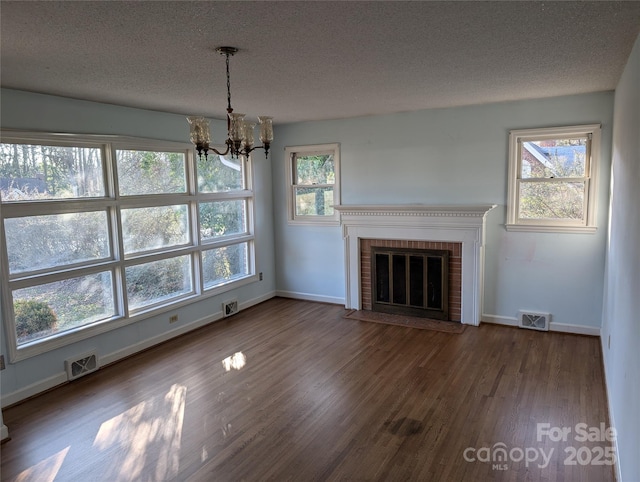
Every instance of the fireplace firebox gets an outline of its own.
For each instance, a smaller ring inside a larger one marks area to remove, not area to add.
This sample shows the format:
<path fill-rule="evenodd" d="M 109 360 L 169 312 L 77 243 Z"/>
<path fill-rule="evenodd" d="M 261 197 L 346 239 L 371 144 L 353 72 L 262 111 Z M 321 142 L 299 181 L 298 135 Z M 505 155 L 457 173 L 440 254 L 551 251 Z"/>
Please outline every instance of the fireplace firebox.
<path fill-rule="evenodd" d="M 445 250 L 397 248 L 371 246 L 372 298 L 372 310 L 387 313 L 402 314 L 444 320 L 449 320 L 449 304 L 448 300 L 449 286 L 449 251 Z"/>

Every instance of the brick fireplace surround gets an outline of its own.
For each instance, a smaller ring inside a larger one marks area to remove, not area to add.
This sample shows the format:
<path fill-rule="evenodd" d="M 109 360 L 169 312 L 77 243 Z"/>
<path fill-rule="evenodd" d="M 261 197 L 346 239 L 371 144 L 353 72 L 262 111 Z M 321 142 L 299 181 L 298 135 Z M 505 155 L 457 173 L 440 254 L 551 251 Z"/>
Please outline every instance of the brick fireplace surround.
<path fill-rule="evenodd" d="M 450 301 L 456 301 L 457 307 L 450 302 L 450 319 L 475 326 L 480 325 L 484 269 L 484 232 L 486 215 L 495 205 L 448 206 L 442 205 L 342 205 L 335 208 L 339 211 L 345 246 L 345 278 L 346 282 L 345 305 L 346 309 L 371 309 L 371 296 L 370 283 L 366 285 L 368 276 L 370 281 L 370 249 L 372 245 L 381 246 L 450 250 L 450 268 L 460 273 L 457 281 L 450 281 Z"/>

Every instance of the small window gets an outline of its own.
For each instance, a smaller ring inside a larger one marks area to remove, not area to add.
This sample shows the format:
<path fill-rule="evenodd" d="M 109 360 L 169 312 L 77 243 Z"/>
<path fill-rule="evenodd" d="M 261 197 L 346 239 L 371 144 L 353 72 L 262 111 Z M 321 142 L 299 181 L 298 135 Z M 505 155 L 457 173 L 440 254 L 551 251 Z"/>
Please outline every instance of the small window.
<path fill-rule="evenodd" d="M 116 156 L 120 196 L 156 194 L 186 193 L 187 189 L 186 182 L 186 156 L 184 152 L 164 152 L 129 150 L 116 150 Z"/>
<path fill-rule="evenodd" d="M 12 290 L 13 328 L 8 337 L 10 343 L 16 343 L 19 347 L 69 331 L 112 319 L 118 315 L 116 307 L 116 293 L 114 289 L 113 271 L 105 270 L 86 274 L 82 274 L 39 284 L 30 281 L 21 287 L 15 282 L 16 288 Z"/>
<path fill-rule="evenodd" d="M 248 234 L 247 223 L 247 216 L 248 208 L 246 199 L 238 199 L 234 200 L 220 200 L 209 202 L 203 202 L 199 204 L 200 228 L 200 237 L 202 242 L 206 242 L 228 236 L 232 236 Z"/>
<path fill-rule="evenodd" d="M 308 224 L 338 224 L 338 214 L 334 207 L 340 204 L 339 165 L 339 144 L 326 144 L 321 145 L 290 147 L 285 148 L 287 163 L 287 172 L 289 189 L 288 200 L 289 221 L 293 223 Z"/>
<path fill-rule="evenodd" d="M 186 204 L 179 205 L 155 206 L 136 208 L 125 208 L 121 209 L 122 236 L 125 256 L 154 250 L 163 249 L 189 244 L 189 210 Z"/>
<path fill-rule="evenodd" d="M 33 143 L 25 144 L 1 143 L 0 148 L 0 194 L 3 203 L 14 202 L 93 198 L 105 197 L 104 158 L 106 153 L 100 144 L 86 145 L 59 145 L 53 142 L 49 144 L 39 144 Z"/>
<path fill-rule="evenodd" d="M 579 126 L 520 130 L 514 130 L 510 132 L 509 161 L 509 185 L 507 217 L 507 230 L 562 232 L 596 232 L 596 179 L 600 133 L 600 125 Z"/>
<path fill-rule="evenodd" d="M 126 280 L 128 305 L 131 312 L 163 303 L 164 305 L 169 300 L 194 293 L 191 256 L 187 255 L 183 255 L 132 265 L 126 266 L 124 271 Z"/>
<path fill-rule="evenodd" d="M 247 243 L 238 243 L 202 251 L 204 285 L 205 289 L 221 285 L 240 278 L 248 276 L 250 273 L 249 251 Z"/>

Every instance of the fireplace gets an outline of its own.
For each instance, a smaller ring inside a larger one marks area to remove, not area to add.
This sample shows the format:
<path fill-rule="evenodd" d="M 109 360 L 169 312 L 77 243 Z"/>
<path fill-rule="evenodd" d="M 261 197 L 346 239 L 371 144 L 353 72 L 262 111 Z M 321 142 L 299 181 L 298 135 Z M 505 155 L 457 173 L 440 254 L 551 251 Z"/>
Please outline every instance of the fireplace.
<path fill-rule="evenodd" d="M 482 310 L 484 255 L 484 231 L 486 215 L 495 205 L 453 206 L 400 205 L 393 206 L 365 205 L 344 205 L 335 207 L 340 212 L 345 248 L 345 307 L 349 309 L 373 309 L 371 294 L 371 247 L 382 244 L 389 248 L 428 249 L 449 251 L 448 320 L 479 326 Z"/>
<path fill-rule="evenodd" d="M 431 250 L 373 247 L 371 254 L 371 269 L 372 309 L 376 311 L 395 314 L 404 314 L 444 320 L 448 320 L 448 270 L 449 252 L 445 250 Z"/>
<path fill-rule="evenodd" d="M 461 256 L 462 244 L 458 242 L 413 241 L 397 239 L 369 239 L 361 238 L 359 242 L 360 248 L 360 266 L 361 310 L 379 311 L 374 307 L 374 293 L 372 253 L 380 249 L 383 251 L 412 253 L 416 252 L 425 254 L 434 253 L 446 254 L 445 268 L 449 280 L 443 280 L 443 285 L 447 288 L 442 292 L 446 297 L 443 301 L 443 309 L 446 313 L 429 312 L 414 310 L 399 310 L 394 312 L 401 314 L 461 322 Z"/>

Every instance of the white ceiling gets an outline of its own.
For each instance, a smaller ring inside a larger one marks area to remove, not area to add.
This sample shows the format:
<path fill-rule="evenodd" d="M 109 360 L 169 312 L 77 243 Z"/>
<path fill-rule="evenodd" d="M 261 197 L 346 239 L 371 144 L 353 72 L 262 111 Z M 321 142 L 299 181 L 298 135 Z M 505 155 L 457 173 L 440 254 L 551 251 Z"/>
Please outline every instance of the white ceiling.
<path fill-rule="evenodd" d="M 276 123 L 343 118 L 433 108 L 614 90 L 640 28 L 640 1 L 571 2 L 567 1 L 456 2 L 412 1 L 285 1 L 233 2 L 203 1 L 1 1 L 0 5 L 1 31 L 1 83 L 3 87 L 182 114 L 200 114 L 223 119 L 226 107 L 225 62 L 213 49 L 224 44 L 241 49 L 231 60 L 232 105 L 235 111 L 254 115 L 273 115 Z"/>

